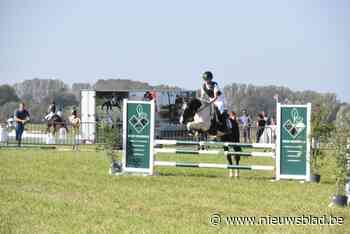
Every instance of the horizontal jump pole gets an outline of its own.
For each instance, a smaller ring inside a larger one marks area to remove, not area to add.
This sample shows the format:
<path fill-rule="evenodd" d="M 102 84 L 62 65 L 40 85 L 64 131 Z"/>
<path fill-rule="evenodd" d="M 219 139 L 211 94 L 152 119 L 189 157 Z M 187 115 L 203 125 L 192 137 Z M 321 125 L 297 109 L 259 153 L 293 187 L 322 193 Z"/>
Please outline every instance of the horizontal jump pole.
<path fill-rule="evenodd" d="M 223 153 L 226 155 L 236 155 L 240 156 L 255 157 L 275 157 L 275 153 L 273 152 L 240 152 L 236 151 L 236 152 L 231 151 L 227 151 Z"/>
<path fill-rule="evenodd" d="M 201 145 L 201 142 L 197 141 L 192 141 L 176 140 L 156 140 L 153 142 L 157 145 Z"/>
<path fill-rule="evenodd" d="M 154 161 L 154 166 L 167 167 L 176 167 L 197 168 L 207 168 L 228 169 L 233 169 L 252 170 L 274 171 L 274 166 L 262 165 L 235 165 L 225 164 L 205 163 L 191 163 L 183 162 L 163 161 Z"/>
<path fill-rule="evenodd" d="M 224 152 L 225 151 L 215 150 L 195 150 L 179 149 L 161 148 L 154 148 L 154 152 L 157 153 L 164 153 L 181 154 L 219 154 Z"/>
<path fill-rule="evenodd" d="M 226 142 L 206 141 L 193 141 L 173 140 L 155 140 L 155 145 L 208 145 L 227 146 L 237 146 L 249 148 L 268 148 L 272 149 L 275 148 L 275 144 L 263 143 L 240 143 Z"/>
<path fill-rule="evenodd" d="M 160 148 L 155 148 L 154 151 L 156 153 L 160 153 L 179 154 L 215 154 L 234 155 L 252 157 L 275 157 L 275 153 L 271 152 L 235 152 L 231 151 L 213 150 L 194 150 L 180 149 Z"/>

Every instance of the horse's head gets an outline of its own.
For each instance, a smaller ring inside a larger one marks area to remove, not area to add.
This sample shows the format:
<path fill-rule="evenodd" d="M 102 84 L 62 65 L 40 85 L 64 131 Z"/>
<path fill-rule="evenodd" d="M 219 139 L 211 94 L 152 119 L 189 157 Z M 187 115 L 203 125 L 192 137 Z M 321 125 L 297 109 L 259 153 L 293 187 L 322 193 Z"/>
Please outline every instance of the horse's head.
<path fill-rule="evenodd" d="M 202 105 L 201 101 L 196 98 L 192 98 L 189 102 L 184 102 L 182 109 L 182 113 L 180 118 L 180 122 L 181 124 L 185 124 L 189 122 L 192 122 L 194 119 L 195 114 L 197 113 L 199 109 Z"/>

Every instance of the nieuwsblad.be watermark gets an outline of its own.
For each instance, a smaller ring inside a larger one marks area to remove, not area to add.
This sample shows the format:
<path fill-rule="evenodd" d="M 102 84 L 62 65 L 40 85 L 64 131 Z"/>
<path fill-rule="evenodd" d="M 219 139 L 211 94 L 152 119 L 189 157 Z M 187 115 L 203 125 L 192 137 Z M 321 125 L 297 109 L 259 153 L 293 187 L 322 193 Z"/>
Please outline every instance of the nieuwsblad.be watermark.
<path fill-rule="evenodd" d="M 214 226 L 225 225 L 342 225 L 344 222 L 344 217 L 338 216 L 327 215 L 319 216 L 308 215 L 294 216 L 274 216 L 270 215 L 257 217 L 258 216 L 235 216 L 223 215 L 219 213 L 214 213 L 209 216 L 209 224 Z"/>

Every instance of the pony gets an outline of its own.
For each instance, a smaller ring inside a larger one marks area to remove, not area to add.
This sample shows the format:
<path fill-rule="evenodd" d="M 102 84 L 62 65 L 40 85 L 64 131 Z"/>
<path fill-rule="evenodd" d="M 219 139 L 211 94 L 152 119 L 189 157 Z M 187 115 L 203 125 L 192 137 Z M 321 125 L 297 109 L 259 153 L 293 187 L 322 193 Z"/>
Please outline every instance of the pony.
<path fill-rule="evenodd" d="M 51 129 L 53 129 L 52 134 L 53 135 L 55 135 L 61 128 L 65 129 L 66 133 L 68 133 L 68 129 L 66 124 L 62 117 L 60 115 L 56 114 L 55 113 L 47 122 L 47 126 L 46 133 L 51 133 Z"/>

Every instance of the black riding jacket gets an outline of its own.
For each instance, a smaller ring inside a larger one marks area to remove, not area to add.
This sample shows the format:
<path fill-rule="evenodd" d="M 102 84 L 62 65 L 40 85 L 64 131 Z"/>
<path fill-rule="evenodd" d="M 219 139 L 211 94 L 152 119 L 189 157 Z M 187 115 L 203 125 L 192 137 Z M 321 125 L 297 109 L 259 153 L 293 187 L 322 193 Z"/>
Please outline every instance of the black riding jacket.
<path fill-rule="evenodd" d="M 206 83 L 203 83 L 203 84 L 202 88 L 206 95 L 211 98 L 214 98 L 215 94 L 214 96 L 214 89 L 218 84 L 215 82 L 211 82 L 209 85 L 209 87 L 207 87 Z M 217 95 L 221 95 L 220 91 Z"/>

